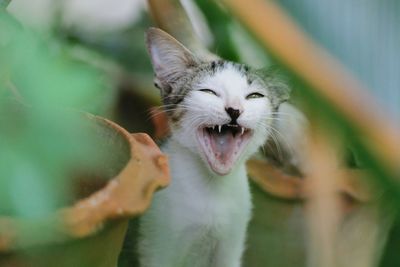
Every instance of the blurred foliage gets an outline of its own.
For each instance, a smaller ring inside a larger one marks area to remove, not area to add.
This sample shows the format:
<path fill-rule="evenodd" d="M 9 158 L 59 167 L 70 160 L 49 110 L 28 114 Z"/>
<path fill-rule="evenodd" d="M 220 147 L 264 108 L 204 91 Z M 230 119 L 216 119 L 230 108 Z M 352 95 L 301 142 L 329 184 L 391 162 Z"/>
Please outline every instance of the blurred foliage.
<path fill-rule="evenodd" d="M 399 13 L 400 9 L 399 1 L 393 0 L 384 0 L 379 2 L 367 0 L 362 3 L 354 1 L 317 1 L 307 0 L 295 1 L 279 0 L 279 4 L 292 16 L 299 27 L 304 30 L 320 45 L 339 60 L 351 73 L 355 75 L 371 90 L 381 109 L 393 123 L 399 125 L 400 111 L 400 79 L 394 70 L 399 69 L 400 58 L 397 49 L 400 39 L 400 30 L 396 26 L 400 21 Z M 383 197 L 387 200 L 393 197 L 400 201 L 400 185 L 398 178 L 387 170 L 385 164 L 369 147 L 368 140 L 363 139 L 363 133 L 358 131 L 349 119 L 333 108 L 331 104 L 322 98 L 294 73 L 287 71 L 293 78 L 296 89 L 294 94 L 303 101 L 302 108 L 311 116 L 318 119 L 323 128 L 333 136 L 341 136 L 343 143 L 350 147 L 358 161 L 357 165 L 369 169 L 373 175 L 371 180 L 376 186 L 384 188 L 386 193 Z"/>
<path fill-rule="evenodd" d="M 103 115 L 110 106 L 113 94 L 108 85 L 109 83 L 101 73 L 80 62 L 71 59 L 68 47 L 50 38 L 44 39 L 21 25 L 5 12 L 0 12 L 0 154 L 0 213 L 25 217 L 35 217 L 47 214 L 57 208 L 71 203 L 66 203 L 72 190 L 68 180 L 74 170 L 91 166 L 99 159 L 96 149 L 99 141 L 84 116 L 76 110 L 83 110 Z"/>
<path fill-rule="evenodd" d="M 237 49 L 234 44 L 233 39 L 230 33 L 229 28 L 233 22 L 233 18 L 226 12 L 214 1 L 202 1 L 196 1 L 196 3 L 203 12 L 204 16 L 206 17 L 208 24 L 212 26 L 210 28 L 215 39 L 214 47 L 210 49 L 223 58 L 228 60 L 235 61 L 240 61 Z"/>
<path fill-rule="evenodd" d="M 208 26 L 212 32 L 212 34 L 214 41 L 212 45 L 209 49 L 223 58 L 228 60 L 245 63 L 253 67 L 262 68 L 269 66 L 271 63 L 271 58 L 264 52 L 262 48 L 250 34 L 240 25 L 238 21 L 225 10 L 223 6 L 218 3 L 218 1 L 210 1 L 196 0 L 195 2 L 204 15 Z"/>
<path fill-rule="evenodd" d="M 381 103 L 388 115 L 396 122 L 400 122 L 400 77 L 398 73 L 400 66 L 400 55 L 397 50 L 400 43 L 400 15 L 400 2 L 396 0 L 384 0 L 378 1 L 372 0 L 356 1 L 340 0 L 334 1 L 324 0 L 320 1 L 308 0 L 295 1 L 287 0 L 279 0 L 279 2 L 305 31 L 343 63 L 367 85 L 376 98 Z"/>
<path fill-rule="evenodd" d="M 150 18 L 144 13 L 142 13 L 137 22 L 126 29 L 102 33 L 90 34 L 83 32 L 78 28 L 60 26 L 62 30 L 61 32 L 58 27 L 55 29 L 55 33 L 60 39 L 72 44 L 81 44 L 88 48 L 101 54 L 102 56 L 107 57 L 117 62 L 130 71 L 136 74 L 151 76 L 152 70 L 147 54 L 144 41 L 144 33 L 151 25 Z"/>
<path fill-rule="evenodd" d="M 0 0 L 0 9 L 3 8 L 7 7 L 8 3 L 9 5 L 10 0 Z"/>

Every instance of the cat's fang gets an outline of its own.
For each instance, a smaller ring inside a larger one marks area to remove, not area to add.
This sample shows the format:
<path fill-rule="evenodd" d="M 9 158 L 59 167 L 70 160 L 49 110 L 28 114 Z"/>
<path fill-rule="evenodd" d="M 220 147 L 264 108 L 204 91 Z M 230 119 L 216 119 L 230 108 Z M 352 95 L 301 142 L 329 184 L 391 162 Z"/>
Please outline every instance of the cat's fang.
<path fill-rule="evenodd" d="M 219 133 L 221 133 L 222 125 L 218 125 L 218 129 Z"/>
<path fill-rule="evenodd" d="M 241 127 L 241 135 L 243 135 L 245 130 L 244 127 Z"/>

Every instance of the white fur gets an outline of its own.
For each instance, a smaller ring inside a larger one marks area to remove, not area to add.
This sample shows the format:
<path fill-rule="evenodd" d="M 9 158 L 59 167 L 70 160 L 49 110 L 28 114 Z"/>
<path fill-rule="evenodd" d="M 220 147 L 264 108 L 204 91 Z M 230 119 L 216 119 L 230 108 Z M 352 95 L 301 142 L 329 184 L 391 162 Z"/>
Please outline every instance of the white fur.
<path fill-rule="evenodd" d="M 242 113 L 237 121 L 240 125 L 254 130 L 254 136 L 242 155 L 237 165 L 254 152 L 264 143 L 268 135 L 268 124 L 272 121 L 271 112 L 271 103 L 267 97 L 263 98 L 246 100 L 245 97 L 252 92 L 265 92 L 263 85 L 255 81 L 249 86 L 244 76 L 232 67 L 229 66 L 212 76 L 208 76 L 193 85 L 193 90 L 188 97 L 185 98 L 183 105 L 189 108 L 186 113 L 179 130 L 173 131 L 172 138 L 176 140 L 196 154 L 199 150 L 198 142 L 194 140 L 198 125 L 211 124 L 215 125 L 228 123 L 231 120 L 225 110 L 226 107 L 230 107 L 240 109 Z M 197 89 L 213 89 L 220 96 L 216 96 L 199 91 Z"/>
<path fill-rule="evenodd" d="M 172 181 L 170 186 L 155 195 L 151 208 L 142 218 L 140 230 L 141 238 L 139 247 L 142 267 L 239 267 L 241 256 L 245 247 L 246 228 L 251 215 L 251 200 L 245 168 L 245 161 L 259 146 L 263 144 L 268 134 L 266 124 L 271 112 L 271 105 L 268 98 L 252 99 L 245 100 L 247 94 L 264 89 L 256 82 L 249 86 L 244 76 L 232 67 L 228 67 L 212 76 L 207 76 L 193 86 L 193 89 L 181 104 L 187 107 L 187 111 L 181 121 L 181 126 L 176 129 L 172 129 L 172 136 L 163 148 L 164 152 L 168 154 L 170 161 Z M 228 175 L 219 176 L 211 171 L 200 152 L 199 144 L 196 137 L 196 131 L 200 125 L 209 124 L 224 124 L 231 121 L 224 108 L 230 106 L 244 111 L 239 118 L 238 123 L 255 131 L 252 139 L 233 169 Z M 196 89 L 208 88 L 217 92 L 218 96 L 201 92 Z"/>
<path fill-rule="evenodd" d="M 209 171 L 199 159 L 198 155 L 193 153 L 173 140 L 170 140 L 163 150 L 170 156 L 172 183 L 168 188 L 156 194 L 151 209 L 142 217 L 140 230 L 143 237 L 140 244 L 141 262 L 141 267 L 179 267 L 184 266 L 213 267 L 239 267 L 242 253 L 244 249 L 246 227 L 251 215 L 251 203 L 244 165 L 240 166 L 235 172 L 223 177 L 211 177 Z"/>

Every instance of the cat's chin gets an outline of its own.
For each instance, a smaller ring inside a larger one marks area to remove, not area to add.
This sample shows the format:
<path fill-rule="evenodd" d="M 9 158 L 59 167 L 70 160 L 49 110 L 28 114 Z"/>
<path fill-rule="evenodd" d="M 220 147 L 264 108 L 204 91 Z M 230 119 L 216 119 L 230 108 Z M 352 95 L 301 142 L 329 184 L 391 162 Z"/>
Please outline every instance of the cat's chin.
<path fill-rule="evenodd" d="M 253 131 L 235 124 L 235 125 L 226 124 L 224 125 L 220 125 L 201 127 L 198 130 L 197 138 L 201 148 L 201 151 L 205 158 L 210 168 L 218 175 L 226 175 L 231 171 L 253 135 Z"/>

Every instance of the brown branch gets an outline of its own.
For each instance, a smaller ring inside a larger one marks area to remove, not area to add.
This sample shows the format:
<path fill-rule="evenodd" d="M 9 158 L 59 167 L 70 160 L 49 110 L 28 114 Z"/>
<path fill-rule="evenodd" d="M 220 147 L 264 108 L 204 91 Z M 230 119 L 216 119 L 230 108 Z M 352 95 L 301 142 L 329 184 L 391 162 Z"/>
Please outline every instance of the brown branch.
<path fill-rule="evenodd" d="M 310 189 L 306 186 L 307 177 L 302 178 L 284 173 L 283 171 L 266 161 L 252 158 L 247 163 L 247 168 L 250 178 L 260 187 L 265 191 L 270 194 L 277 197 L 290 200 L 303 200 L 308 198 Z M 342 195 L 354 200 L 356 202 L 367 203 L 379 198 L 382 192 L 373 189 L 366 179 L 368 172 L 364 170 L 350 169 L 332 169 L 332 175 L 338 179 L 337 191 L 338 195 Z"/>
<path fill-rule="evenodd" d="M 0 215 L 0 257 L 3 264 L 3 254 L 13 252 L 19 249 L 42 245 L 58 245 L 75 240 L 89 237 L 99 233 L 103 228 L 102 226 L 113 220 L 127 226 L 127 219 L 138 216 L 144 212 L 149 206 L 155 191 L 168 185 L 170 181 L 169 168 L 166 157 L 150 137 L 142 133 L 130 134 L 120 126 L 106 119 L 88 114 L 87 119 L 99 125 L 99 130 L 107 129 L 113 133 L 109 138 L 121 138 L 125 141 L 124 145 L 128 150 L 130 156 L 123 169 L 116 176 L 111 178 L 105 186 L 89 195 L 78 200 L 74 205 L 59 209 L 48 216 L 44 216 L 39 220 L 9 217 Z M 40 236 L 32 234 L 40 228 L 47 230 L 47 235 L 34 238 Z M 24 263 L 19 266 L 30 266 Z"/>
<path fill-rule="evenodd" d="M 314 91 L 331 103 L 334 108 L 338 111 L 358 130 L 370 141 L 368 144 L 369 148 L 394 177 L 398 175 L 398 167 L 400 163 L 400 133 L 380 110 L 369 96 L 364 86 L 347 72 L 341 64 L 333 58 L 324 50 L 315 44 L 311 40 L 274 1 L 256 0 L 243 1 L 239 0 L 223 0 L 226 6 L 258 37 L 262 44 L 272 52 L 285 65 L 311 86 Z"/>
<path fill-rule="evenodd" d="M 318 130 L 313 127 L 308 137 L 306 157 L 307 157 L 306 185 L 309 198 L 306 204 L 306 211 L 310 232 L 309 231 L 310 247 L 309 254 L 310 266 L 320 266 L 333 267 L 337 265 L 337 261 L 335 255 L 335 237 L 337 236 L 342 215 L 340 207 L 340 199 L 338 193 L 338 179 L 344 180 L 336 171 L 338 165 L 337 158 L 338 151 L 334 147 L 333 143 L 328 141 L 325 133 Z"/>
<path fill-rule="evenodd" d="M 279 197 L 284 199 L 299 200 L 305 198 L 304 185 L 304 180 L 299 177 L 288 175 L 271 164 L 264 160 L 250 159 L 247 163 L 247 169 L 249 177 L 259 186 L 265 191 L 274 196 Z"/>
<path fill-rule="evenodd" d="M 209 60 L 217 59 L 218 57 L 210 52 L 201 42 L 198 37 L 195 33 L 191 23 L 184 9 L 179 0 L 148 0 L 149 5 L 151 13 L 155 21 L 157 26 L 170 34 L 185 45 L 190 50 L 194 52 L 198 57 L 202 59 Z"/>

